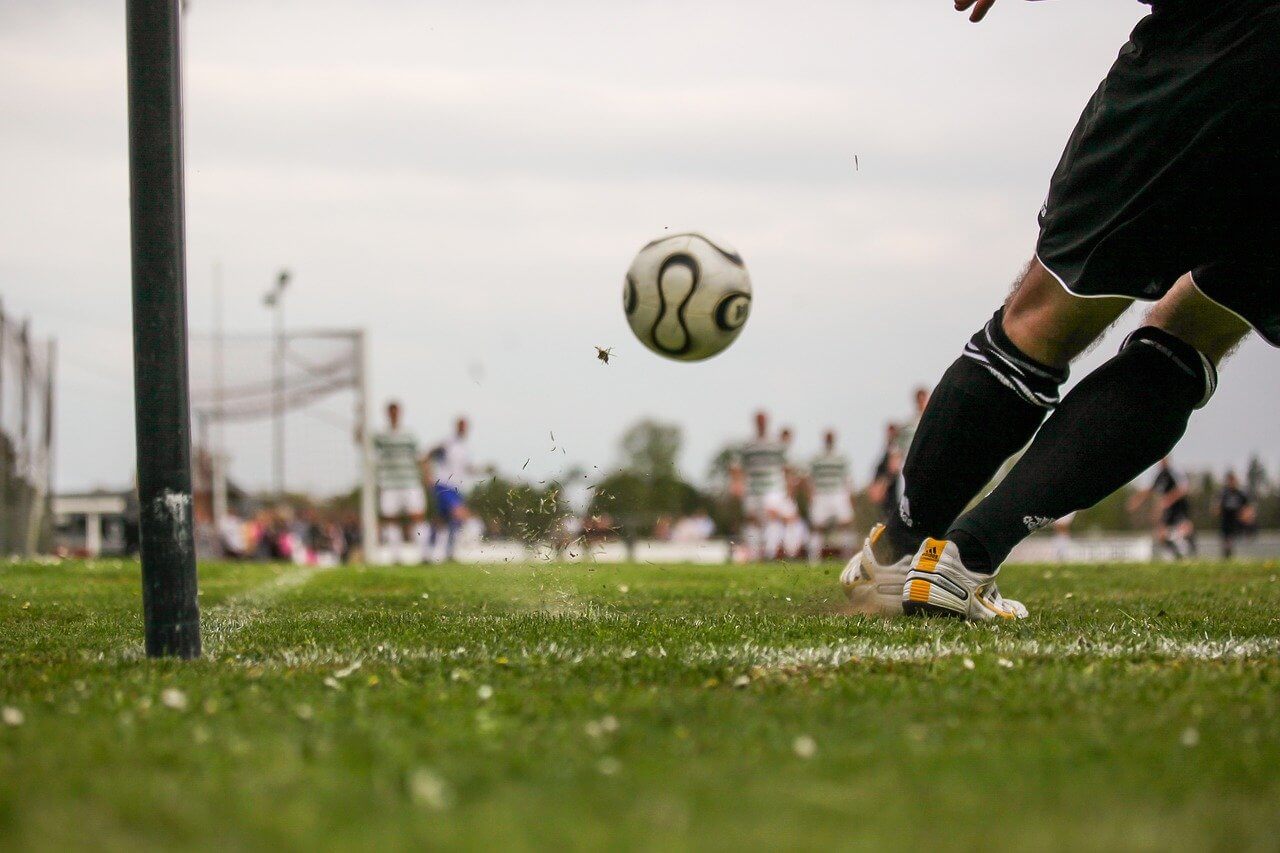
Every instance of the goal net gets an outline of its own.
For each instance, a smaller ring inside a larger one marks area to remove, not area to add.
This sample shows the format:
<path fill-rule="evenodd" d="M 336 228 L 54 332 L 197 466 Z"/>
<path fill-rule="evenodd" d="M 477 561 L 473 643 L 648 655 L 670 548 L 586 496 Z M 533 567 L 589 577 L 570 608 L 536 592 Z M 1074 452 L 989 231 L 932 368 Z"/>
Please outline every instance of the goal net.
<path fill-rule="evenodd" d="M 319 331 L 290 331 L 280 337 L 270 334 L 192 334 L 189 341 L 190 385 L 194 441 L 196 521 L 217 530 L 228 514 L 244 518 L 261 505 L 289 495 L 321 500 L 354 495 L 363 542 L 368 542 L 374 527 L 367 406 L 364 332 L 359 330 L 327 330 Z"/>
<path fill-rule="evenodd" d="M 54 390 L 54 346 L 52 342 L 35 338 L 30 332 L 29 324 L 8 316 L 0 308 L 0 554 L 31 554 L 47 546 L 51 531 L 49 508 L 52 470 L 53 400 Z"/>

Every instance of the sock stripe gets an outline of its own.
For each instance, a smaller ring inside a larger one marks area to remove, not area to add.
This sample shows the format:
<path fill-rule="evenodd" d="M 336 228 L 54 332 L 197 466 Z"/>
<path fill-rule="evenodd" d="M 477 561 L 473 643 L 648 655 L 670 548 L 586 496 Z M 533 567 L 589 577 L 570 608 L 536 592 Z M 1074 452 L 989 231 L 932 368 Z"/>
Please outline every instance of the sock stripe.
<path fill-rule="evenodd" d="M 1028 385 L 1023 381 L 1019 371 L 1018 364 L 999 349 L 995 348 L 990 353 L 999 359 L 1011 369 L 1009 370 L 1016 371 L 1009 378 L 1017 382 L 1030 393 L 1034 394 L 1047 402 L 1056 403 L 1059 398 L 1055 395 L 1045 395 L 1032 391 Z"/>
<path fill-rule="evenodd" d="M 1027 403 L 1045 409 L 1051 409 L 1055 408 L 1060 399 L 1055 395 L 1045 395 L 1031 389 L 1014 374 L 998 369 L 987 357 L 971 343 L 966 345 L 962 355 L 982 365 L 1000 383 L 1011 390 Z"/>
<path fill-rule="evenodd" d="M 984 334 L 991 348 L 1012 364 L 1025 371 L 1059 385 L 1065 379 L 1060 375 L 1056 375 L 1038 366 L 1009 353 L 994 340 L 991 329 L 991 324 L 997 321 L 993 318 L 984 329 Z"/>
<path fill-rule="evenodd" d="M 1009 389 L 1026 402 L 1042 408 L 1052 408 L 1044 403 L 1036 399 L 1026 387 L 996 368 L 986 356 L 975 350 L 971 352 L 966 349 L 963 355 L 981 364 L 996 380 Z"/>
<path fill-rule="evenodd" d="M 1176 352 L 1174 348 L 1156 339 L 1144 328 L 1136 331 L 1126 341 L 1126 345 L 1132 342 L 1146 344 L 1152 347 L 1166 357 L 1190 377 L 1200 383 L 1203 390 L 1201 397 L 1194 408 L 1198 409 L 1205 406 L 1216 390 L 1218 379 L 1216 368 L 1210 359 L 1197 349 L 1174 339 L 1175 343 L 1194 353 L 1199 362 L 1193 367 L 1182 354 Z"/>
<path fill-rule="evenodd" d="M 1052 410 L 1059 404 L 1059 389 L 1069 373 L 1040 363 L 1022 353 L 1004 333 L 1002 326 L 1004 311 L 1001 307 L 992 317 L 966 344 L 962 355 L 979 363 L 1002 385 L 1012 390 L 1023 401 L 1038 408 Z"/>

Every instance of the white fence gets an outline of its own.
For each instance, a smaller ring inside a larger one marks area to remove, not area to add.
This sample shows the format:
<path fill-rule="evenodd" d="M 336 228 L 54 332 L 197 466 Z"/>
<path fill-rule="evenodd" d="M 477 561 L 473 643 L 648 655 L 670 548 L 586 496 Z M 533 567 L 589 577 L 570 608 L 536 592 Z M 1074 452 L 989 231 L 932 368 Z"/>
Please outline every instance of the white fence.
<path fill-rule="evenodd" d="M 664 564 L 723 564 L 730 561 L 730 544 L 723 539 L 697 543 L 683 543 L 646 540 L 637 541 L 630 550 L 624 542 L 610 541 L 585 549 L 575 544 L 559 554 L 544 546 L 529 547 L 515 541 L 493 540 L 460 544 L 456 555 L 460 563 L 493 564 L 535 562 L 593 562 L 607 564 L 630 562 Z M 1031 537 L 1016 548 L 1010 558 L 1010 563 L 1143 563 L 1164 558 L 1149 535 L 1123 534 L 1077 537 L 1063 543 L 1046 534 Z M 1246 559 L 1280 558 L 1280 532 L 1268 531 L 1238 542 L 1235 556 Z M 1198 535 L 1199 557 L 1212 560 L 1220 556 L 1221 540 L 1215 532 L 1205 532 Z M 416 561 L 418 552 L 414 546 L 403 555 L 406 562 Z"/>

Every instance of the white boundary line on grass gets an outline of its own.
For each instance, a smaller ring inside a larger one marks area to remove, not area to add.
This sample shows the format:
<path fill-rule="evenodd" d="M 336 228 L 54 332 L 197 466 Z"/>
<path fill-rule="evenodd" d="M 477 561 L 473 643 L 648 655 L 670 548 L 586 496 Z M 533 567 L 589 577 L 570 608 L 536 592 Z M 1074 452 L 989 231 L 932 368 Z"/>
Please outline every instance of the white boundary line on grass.
<path fill-rule="evenodd" d="M 269 604 L 286 593 L 304 586 L 318 575 L 330 571 L 331 567 L 294 566 L 259 585 L 229 598 L 220 604 L 201 610 L 201 622 L 205 658 L 216 660 L 229 641 L 260 616 Z M 111 659 L 128 662 L 145 660 L 144 646 L 140 643 L 119 650 L 115 653 L 100 652 L 94 657 L 98 660 Z"/>
<path fill-rule="evenodd" d="M 404 648 L 383 642 L 372 648 L 289 648 L 260 658 L 246 659 L 245 664 L 292 667 L 326 667 L 343 664 L 359 657 L 367 663 L 441 663 L 448 662 L 482 664 L 504 656 L 511 665 L 523 663 L 575 665 L 614 661 L 673 659 L 689 667 L 759 667 L 767 669 L 830 669 L 857 663 L 907 662 L 916 663 L 952 658 L 998 656 L 1011 662 L 1028 659 L 1226 661 L 1273 658 L 1280 654 L 1280 637 L 1188 641 L 1160 636 L 1136 639 L 1132 643 L 1080 640 L 1073 642 L 1042 641 L 1021 639 L 966 642 L 927 641 L 900 645 L 880 642 L 860 641 L 818 646 L 772 646 L 749 643 L 727 645 L 697 644 L 672 652 L 661 646 L 644 648 L 612 647 L 579 647 L 552 642 L 517 648 L 493 648 L 484 644 L 447 649 L 426 647 Z"/>
<path fill-rule="evenodd" d="M 306 585 L 318 575 L 331 571 L 333 567 L 296 566 L 247 591 L 231 597 L 222 603 L 210 608 L 202 614 L 202 625 L 204 634 L 206 656 L 216 659 L 228 643 L 246 627 L 258 619 L 269 605 L 282 596 Z"/>

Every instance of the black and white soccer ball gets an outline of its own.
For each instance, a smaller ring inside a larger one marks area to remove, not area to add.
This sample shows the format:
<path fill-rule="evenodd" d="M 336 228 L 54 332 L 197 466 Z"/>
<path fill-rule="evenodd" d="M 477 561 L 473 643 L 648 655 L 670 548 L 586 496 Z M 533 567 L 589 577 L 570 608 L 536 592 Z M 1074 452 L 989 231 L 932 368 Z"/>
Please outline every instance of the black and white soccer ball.
<path fill-rule="evenodd" d="M 741 257 L 733 249 L 697 233 L 682 233 L 661 238 L 646 245 L 639 252 L 626 275 L 623 298 L 625 314 L 632 330 L 646 347 L 663 356 L 682 361 L 704 360 L 724 350 L 738 337 L 750 314 L 752 289 L 749 275 Z"/>

